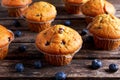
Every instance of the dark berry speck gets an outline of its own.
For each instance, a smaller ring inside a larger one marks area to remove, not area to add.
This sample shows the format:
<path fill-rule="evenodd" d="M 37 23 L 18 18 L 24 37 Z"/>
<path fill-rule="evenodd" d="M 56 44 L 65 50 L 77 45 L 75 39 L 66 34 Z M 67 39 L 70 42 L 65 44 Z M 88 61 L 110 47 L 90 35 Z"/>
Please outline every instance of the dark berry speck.
<path fill-rule="evenodd" d="M 18 20 L 14 20 L 13 22 L 13 26 L 18 27 L 22 26 L 21 25 L 19 21 Z"/>
<path fill-rule="evenodd" d="M 96 60 L 93 60 L 91 65 L 93 69 L 97 69 L 101 67 L 102 67 L 102 62 L 100 60 L 94 59 Z"/>
<path fill-rule="evenodd" d="M 15 66 L 15 70 L 18 72 L 23 72 L 24 71 L 24 67 L 22 63 L 17 63 Z"/>
<path fill-rule="evenodd" d="M 34 64 L 35 68 L 38 69 L 42 67 L 41 61 L 35 61 Z"/>
<path fill-rule="evenodd" d="M 64 23 L 65 26 L 70 26 L 71 25 L 71 21 L 70 20 L 66 20 Z"/>
<path fill-rule="evenodd" d="M 109 71 L 111 72 L 115 72 L 119 69 L 118 65 L 114 64 L 110 64 L 109 67 Z"/>
<path fill-rule="evenodd" d="M 55 75 L 55 79 L 58 80 L 65 80 L 67 76 L 64 72 L 57 72 Z"/>
<path fill-rule="evenodd" d="M 27 51 L 26 50 L 27 47 L 24 45 L 20 45 L 18 49 L 19 49 L 20 53 L 21 52 Z"/>
<path fill-rule="evenodd" d="M 20 31 L 15 31 L 15 33 L 14 33 L 16 37 L 20 37 L 22 34 L 22 32 Z"/>

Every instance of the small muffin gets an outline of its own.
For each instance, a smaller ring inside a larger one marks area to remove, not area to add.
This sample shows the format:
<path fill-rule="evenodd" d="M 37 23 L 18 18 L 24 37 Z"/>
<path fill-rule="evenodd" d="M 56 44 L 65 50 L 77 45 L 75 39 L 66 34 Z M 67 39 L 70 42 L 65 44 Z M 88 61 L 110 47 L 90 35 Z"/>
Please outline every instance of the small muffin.
<path fill-rule="evenodd" d="M 93 34 L 96 47 L 102 49 L 109 50 L 113 50 L 118 48 L 120 44 L 120 20 L 114 16 L 110 14 L 103 14 L 96 16 L 93 20 L 93 22 L 89 25 L 88 30 L 91 31 L 89 32 Z"/>
<path fill-rule="evenodd" d="M 35 41 L 36 45 L 36 46 L 43 54 L 44 52 L 44 54 L 46 61 L 47 61 L 51 64 L 59 66 L 66 65 L 70 63 L 75 53 L 77 53 L 82 46 L 82 42 L 83 42 L 81 37 L 77 31 L 76 31 L 71 28 L 67 27 L 63 25 L 56 25 L 54 26 L 49 28 L 41 32 L 37 35 L 36 42 Z"/>
<path fill-rule="evenodd" d="M 114 6 L 110 3 L 104 0 L 91 0 L 85 3 L 85 4 L 81 6 L 81 10 L 84 15 L 86 16 L 86 20 L 88 23 L 92 21 L 93 17 L 97 16 L 97 15 L 106 13 L 107 14 L 115 14 L 115 10 Z"/>
<path fill-rule="evenodd" d="M 12 43 L 10 42 L 14 40 L 14 34 L 12 32 L 1 25 L 0 26 L 0 60 L 5 58 L 8 52 L 8 50 L 9 44 Z"/>
<path fill-rule="evenodd" d="M 65 8 L 68 13 L 73 14 L 81 14 L 81 5 L 88 1 L 89 0 L 63 0 L 63 1 L 65 4 Z"/>
<path fill-rule="evenodd" d="M 56 8 L 51 4 L 43 1 L 39 1 L 41 2 L 36 2 L 24 11 L 24 14 L 23 14 L 26 19 L 26 20 L 28 23 L 29 28 L 33 31 L 38 32 L 39 32 L 48 28 L 51 26 L 51 23 L 55 18 L 57 14 Z"/>
<path fill-rule="evenodd" d="M 33 0 L 2 0 L 2 3 L 1 1 L 2 6 L 7 8 L 8 10 L 8 12 L 9 16 L 14 17 L 21 17 L 22 15 L 23 10 L 27 8 L 30 3 L 31 5 L 32 1 Z"/>

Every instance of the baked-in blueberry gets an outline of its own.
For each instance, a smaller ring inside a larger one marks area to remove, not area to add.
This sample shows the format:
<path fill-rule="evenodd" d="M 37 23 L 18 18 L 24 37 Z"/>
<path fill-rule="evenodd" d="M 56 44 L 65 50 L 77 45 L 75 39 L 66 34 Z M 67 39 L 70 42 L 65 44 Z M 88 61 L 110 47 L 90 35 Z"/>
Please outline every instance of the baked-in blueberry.
<path fill-rule="evenodd" d="M 15 70 L 18 72 L 23 72 L 24 68 L 23 64 L 21 63 L 17 63 L 15 66 Z"/>
<path fill-rule="evenodd" d="M 22 32 L 20 31 L 15 31 L 15 33 L 14 33 L 16 37 L 20 37 L 22 34 Z"/>
<path fill-rule="evenodd" d="M 20 52 L 22 52 L 26 51 L 27 47 L 24 45 L 20 45 L 18 49 L 19 49 Z"/>
<path fill-rule="evenodd" d="M 114 64 L 110 64 L 109 67 L 109 71 L 111 72 L 115 72 L 119 69 L 118 65 Z"/>
<path fill-rule="evenodd" d="M 71 25 L 71 21 L 70 20 L 66 20 L 64 23 L 65 26 L 70 26 Z"/>
<path fill-rule="evenodd" d="M 102 62 L 100 60 L 94 59 L 96 60 L 93 60 L 91 65 L 93 69 L 97 69 L 101 67 L 102 67 Z"/>
<path fill-rule="evenodd" d="M 57 72 L 55 75 L 55 79 L 58 80 L 65 80 L 67 76 L 64 72 Z"/>
<path fill-rule="evenodd" d="M 18 27 L 22 26 L 21 25 L 19 21 L 18 20 L 14 20 L 13 22 L 13 26 Z"/>
<path fill-rule="evenodd" d="M 35 61 L 34 64 L 35 68 L 39 69 L 40 68 L 42 67 L 41 61 Z"/>

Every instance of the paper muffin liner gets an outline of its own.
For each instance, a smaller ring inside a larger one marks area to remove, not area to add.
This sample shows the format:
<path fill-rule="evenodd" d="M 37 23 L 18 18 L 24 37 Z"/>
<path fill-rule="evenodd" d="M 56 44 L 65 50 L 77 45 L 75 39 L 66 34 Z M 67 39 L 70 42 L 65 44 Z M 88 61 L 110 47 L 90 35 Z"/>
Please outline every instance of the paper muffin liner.
<path fill-rule="evenodd" d="M 40 52 L 44 54 L 45 60 L 50 64 L 57 66 L 62 66 L 70 64 L 74 55 L 80 50 L 82 46 L 80 46 L 80 48 L 73 53 L 71 54 L 72 53 L 65 55 L 57 55 L 46 53 L 42 51 L 39 49 L 38 49 L 37 45 L 36 47 Z"/>
<path fill-rule="evenodd" d="M 0 48 L 0 60 L 4 59 L 7 55 L 8 51 L 9 45 L 14 39 L 14 33 L 12 31 L 8 30 L 12 35 L 12 37 L 10 37 L 10 40 L 8 44 L 3 47 Z"/>
<path fill-rule="evenodd" d="M 101 38 L 97 36 L 94 35 L 93 37 L 94 37 L 95 46 L 100 49 L 109 50 L 113 50 L 118 48 L 120 44 L 120 39 L 111 39 Z"/>
<path fill-rule="evenodd" d="M 8 15 L 11 17 L 22 17 L 22 13 L 27 7 L 28 9 L 28 5 L 15 7 L 6 6 L 2 4 L 3 7 L 7 8 L 8 11 Z"/>
<path fill-rule="evenodd" d="M 51 23 L 55 20 L 54 19 L 44 22 L 38 22 L 26 20 L 28 24 L 28 28 L 29 27 L 31 31 L 38 32 L 40 32 L 50 27 L 51 27 Z"/>
<path fill-rule="evenodd" d="M 73 14 L 82 14 L 81 9 L 82 2 L 81 4 L 75 4 L 69 3 L 65 1 L 64 0 L 65 6 L 65 8 L 68 13 Z"/>

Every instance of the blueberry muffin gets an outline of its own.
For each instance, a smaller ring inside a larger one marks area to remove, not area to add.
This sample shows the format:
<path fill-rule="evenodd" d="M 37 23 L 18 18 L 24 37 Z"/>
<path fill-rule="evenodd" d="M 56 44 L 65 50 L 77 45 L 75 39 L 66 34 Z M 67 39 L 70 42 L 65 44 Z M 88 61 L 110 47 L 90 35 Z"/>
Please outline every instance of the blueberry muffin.
<path fill-rule="evenodd" d="M 114 16 L 110 14 L 103 14 L 96 16 L 93 20 L 93 22 L 89 25 L 88 30 L 89 28 L 90 33 L 92 33 L 94 37 L 94 40 L 96 47 L 101 49 L 108 50 L 113 50 L 118 48 L 120 44 L 120 19 L 119 19 Z"/>
<path fill-rule="evenodd" d="M 1 25 L 0 26 L 0 59 L 4 59 L 6 56 L 8 52 L 8 50 L 9 44 L 12 43 L 10 42 L 14 40 L 14 34 L 12 32 Z"/>
<path fill-rule="evenodd" d="M 9 16 L 14 17 L 21 17 L 22 15 L 23 10 L 27 8 L 30 3 L 32 3 L 32 0 L 2 0 L 1 2 L 2 6 L 7 8 L 8 10 L 8 12 Z"/>
<path fill-rule="evenodd" d="M 92 21 L 93 17 L 94 17 L 100 14 L 115 14 L 115 9 L 113 5 L 107 1 L 103 0 L 91 0 L 85 3 L 85 4 L 81 6 L 81 10 L 84 15 L 86 16 L 86 20 L 88 23 Z"/>
<path fill-rule="evenodd" d="M 75 53 L 77 53 L 82 46 L 82 42 L 83 42 L 81 37 L 77 31 L 73 30 L 73 29 L 63 25 L 56 25 L 54 26 L 49 28 L 41 32 L 37 35 L 36 42 L 35 41 L 36 45 L 36 46 L 40 51 L 40 52 L 44 53 L 46 61 L 47 61 L 51 64 L 59 66 L 64 65 L 66 65 L 70 63 Z"/>
<path fill-rule="evenodd" d="M 26 20 L 28 23 L 29 28 L 33 31 L 38 32 L 39 32 L 48 28 L 51 26 L 51 23 L 55 18 L 57 14 L 56 8 L 51 4 L 43 1 L 39 1 L 41 2 L 36 2 L 30 6 L 25 10 L 23 15 Z"/>
<path fill-rule="evenodd" d="M 65 4 L 65 8 L 68 13 L 73 14 L 81 14 L 81 5 L 88 1 L 89 0 L 63 0 L 63 1 Z"/>

